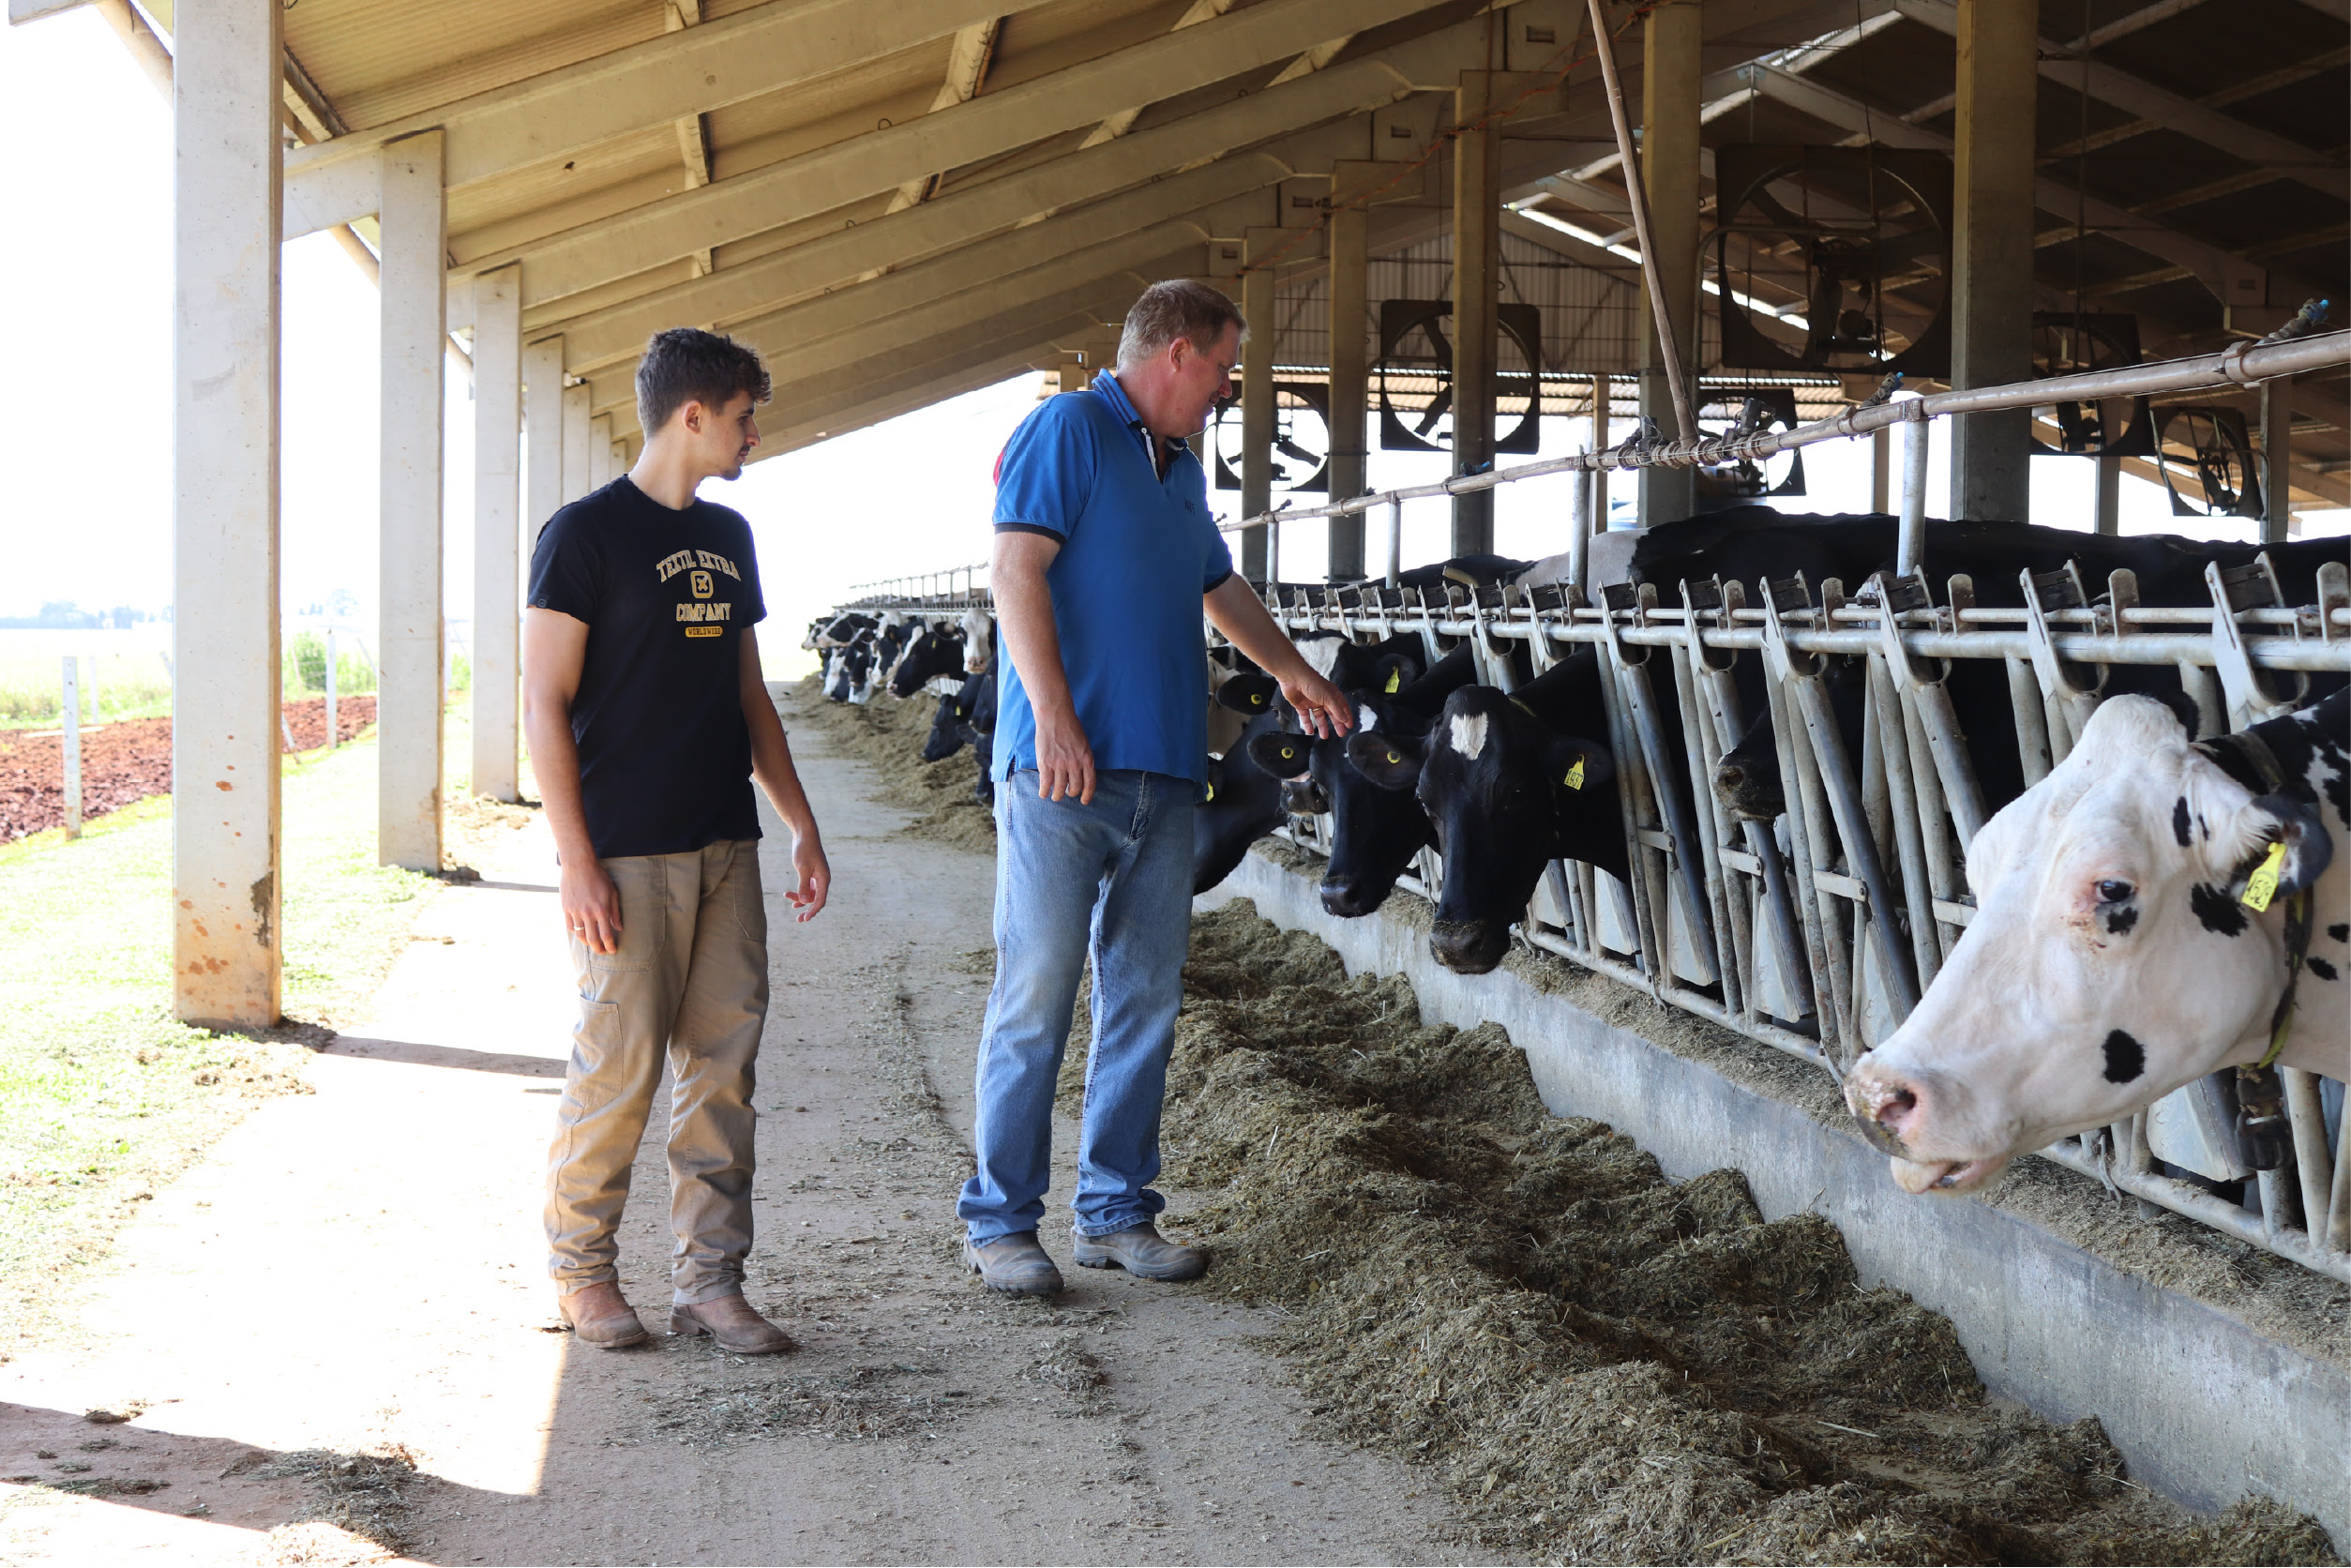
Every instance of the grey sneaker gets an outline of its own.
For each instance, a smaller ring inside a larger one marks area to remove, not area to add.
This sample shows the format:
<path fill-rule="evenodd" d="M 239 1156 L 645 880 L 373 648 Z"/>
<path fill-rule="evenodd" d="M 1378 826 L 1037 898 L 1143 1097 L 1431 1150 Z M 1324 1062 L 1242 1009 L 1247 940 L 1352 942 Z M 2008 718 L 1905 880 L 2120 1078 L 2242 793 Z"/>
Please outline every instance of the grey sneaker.
<path fill-rule="evenodd" d="M 989 1289 L 1012 1294 L 1049 1295 L 1064 1289 L 1063 1276 L 1041 1246 L 1035 1230 L 1006 1235 L 975 1244 L 967 1239 L 962 1252 L 965 1264 Z"/>
<path fill-rule="evenodd" d="M 1159 1281 L 1184 1281 L 1199 1277 L 1207 1268 L 1207 1255 L 1200 1250 L 1173 1243 L 1160 1236 L 1152 1223 L 1148 1222 L 1120 1231 L 1100 1236 L 1075 1235 L 1074 1259 L 1079 1266 L 1093 1268 L 1122 1267 L 1137 1277 Z"/>

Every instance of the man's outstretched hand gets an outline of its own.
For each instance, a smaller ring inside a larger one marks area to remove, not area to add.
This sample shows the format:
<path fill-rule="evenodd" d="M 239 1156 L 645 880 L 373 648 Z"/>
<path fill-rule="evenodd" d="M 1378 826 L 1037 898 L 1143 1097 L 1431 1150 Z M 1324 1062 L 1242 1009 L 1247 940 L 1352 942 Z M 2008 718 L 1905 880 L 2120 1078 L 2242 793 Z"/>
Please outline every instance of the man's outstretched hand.
<path fill-rule="evenodd" d="M 1324 738 L 1343 736 L 1352 728 L 1353 716 L 1347 700 L 1332 683 L 1308 668 L 1280 682 L 1283 696 L 1298 714 L 1306 731 Z"/>

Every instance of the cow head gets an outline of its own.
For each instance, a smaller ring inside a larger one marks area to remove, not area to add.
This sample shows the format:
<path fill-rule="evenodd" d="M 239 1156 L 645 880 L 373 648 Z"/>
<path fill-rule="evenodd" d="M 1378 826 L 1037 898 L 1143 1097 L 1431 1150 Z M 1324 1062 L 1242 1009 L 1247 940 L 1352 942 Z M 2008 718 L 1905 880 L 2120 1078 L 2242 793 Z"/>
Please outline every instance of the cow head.
<path fill-rule="evenodd" d="M 1846 1099 L 1871 1142 L 1893 1156 L 1894 1178 L 1906 1190 L 1969 1191 L 1994 1178 L 2015 1153 L 2121 1119 L 2198 1076 L 2262 1055 L 2285 976 L 2281 932 L 2286 894 L 2319 881 L 2334 850 L 2326 823 L 2307 804 L 2253 792 L 2197 748 L 2163 701 L 2126 695 L 2101 705 L 2065 762 L 1998 812 L 1968 846 L 1967 869 L 1978 908 L 1950 960 L 1902 1028 L 1858 1060 L 1846 1078 Z M 2271 861 L 2281 900 L 2260 914 L 2244 903 L 2249 874 Z M 2343 750 L 2339 738 L 2303 751 L 2342 792 Z M 2320 896 L 2319 921 L 2341 921 L 2342 870 Z M 2341 989 L 2306 980 L 2333 1013 L 2340 1054 Z"/>
<path fill-rule="evenodd" d="M 1248 722 L 1238 743 L 1221 758 L 1210 761 L 1202 799 L 1195 806 L 1195 893 L 1204 893 L 1221 882 L 1239 866 L 1250 844 L 1282 823 L 1285 814 L 1283 782 L 1258 765 L 1256 744 L 1268 734 L 1281 734 L 1278 716 L 1266 715 Z M 1293 743 L 1305 737 L 1290 736 Z"/>
<path fill-rule="evenodd" d="M 928 682 L 951 675 L 959 678 L 965 673 L 965 645 L 962 631 L 944 625 L 917 628 L 891 670 L 888 684 L 892 695 L 907 700 Z"/>
<path fill-rule="evenodd" d="M 1445 869 L 1430 943 L 1434 957 L 1458 972 L 1482 973 L 1494 969 L 1507 950 L 1510 927 L 1522 917 L 1545 866 L 1560 857 L 1593 860 L 1614 869 L 1623 859 L 1615 792 L 1612 759 L 1600 745 L 1551 729 L 1496 687 L 1472 686 L 1452 692 L 1432 723 L 1417 735 L 1367 728 L 1349 737 L 1348 753 L 1352 768 L 1383 791 L 1413 798 L 1427 818 Z"/>
<path fill-rule="evenodd" d="M 975 608 L 966 612 L 960 623 L 964 650 L 964 668 L 967 673 L 981 673 L 992 669 L 994 651 L 994 618 L 988 611 Z"/>
<path fill-rule="evenodd" d="M 926 763 L 944 761 L 958 752 L 968 742 L 966 728 L 970 716 L 973 687 L 980 677 L 970 677 L 959 690 L 940 697 L 932 726 L 920 754 Z"/>
<path fill-rule="evenodd" d="M 1258 733 L 1250 743 L 1250 756 L 1263 772 L 1284 782 L 1284 806 L 1290 812 L 1330 815 L 1330 853 L 1319 889 L 1326 912 L 1345 919 L 1369 914 L 1382 904 L 1419 850 L 1432 842 L 1427 817 L 1408 792 L 1380 788 L 1351 763 L 1348 739 L 1300 734 L 1294 725 Z M 1356 729 L 1409 737 L 1425 730 L 1429 718 L 1392 700 L 1387 686 L 1408 685 L 1417 667 L 1403 662 L 1386 670 L 1370 688 L 1347 692 L 1356 710 Z"/>

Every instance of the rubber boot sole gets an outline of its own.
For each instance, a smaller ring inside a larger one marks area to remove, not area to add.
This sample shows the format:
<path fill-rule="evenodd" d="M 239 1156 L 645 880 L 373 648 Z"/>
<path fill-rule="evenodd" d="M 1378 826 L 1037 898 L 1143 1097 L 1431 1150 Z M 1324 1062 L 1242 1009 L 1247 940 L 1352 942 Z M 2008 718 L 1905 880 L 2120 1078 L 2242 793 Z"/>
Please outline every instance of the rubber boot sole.
<path fill-rule="evenodd" d="M 1205 1259 L 1162 1270 L 1133 1267 L 1112 1252 L 1088 1249 L 1081 1241 L 1073 1249 L 1074 1261 L 1080 1267 L 1094 1269 L 1123 1269 L 1134 1277 L 1160 1282 L 1183 1282 L 1203 1276 L 1207 1267 Z"/>

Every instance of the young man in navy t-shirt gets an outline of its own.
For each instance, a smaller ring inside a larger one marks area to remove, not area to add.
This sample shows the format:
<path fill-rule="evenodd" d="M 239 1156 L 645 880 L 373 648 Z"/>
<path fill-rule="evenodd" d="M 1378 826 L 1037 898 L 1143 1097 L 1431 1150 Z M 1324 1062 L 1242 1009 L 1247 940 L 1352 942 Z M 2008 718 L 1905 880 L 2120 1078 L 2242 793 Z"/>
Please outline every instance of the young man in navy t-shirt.
<path fill-rule="evenodd" d="M 791 903 L 805 922 L 824 907 L 830 868 L 762 675 L 753 626 L 765 615 L 750 530 L 741 514 L 697 497 L 704 478 L 736 478 L 759 437 L 753 416 L 770 384 L 756 353 L 716 334 L 683 327 L 654 336 L 635 375 L 645 448 L 629 473 L 555 513 L 535 550 L 524 632 L 524 711 L 532 761 L 560 857 L 560 897 L 582 1000 L 550 1161 L 546 1221 L 561 1313 L 583 1343 L 612 1349 L 643 1342 L 646 1331 L 616 1284 L 617 1225 L 665 1061 L 674 1075 L 668 1142 L 674 1248 L 671 1333 L 709 1334 L 737 1354 L 787 1350 L 791 1341 L 745 1302 L 741 1279 L 752 1238 L 753 1073 L 770 993 L 754 778 L 793 836 Z"/>
<path fill-rule="evenodd" d="M 1157 1279 L 1190 1279 L 1206 1267 L 1201 1254 L 1158 1236 L 1158 1129 L 1189 931 L 1194 809 L 1206 776 L 1204 615 L 1281 684 L 1286 696 L 1318 734 L 1348 730 L 1347 701 L 1310 669 L 1232 565 L 1209 510 L 1201 465 L 1187 447 L 1238 364 L 1243 322 L 1228 298 L 1201 284 L 1174 280 L 1147 289 L 1125 319 L 1116 373 L 1042 403 L 1014 434 L 1000 463 L 992 576 L 1002 653 L 993 767 L 999 836 L 995 927 L 999 961 L 976 1070 L 975 1172 L 959 1199 L 968 1266 L 995 1290 L 1046 1294 L 1062 1286 L 1036 1234 L 1050 1173 L 1050 1113 L 1079 977 L 1092 947 L 1093 1022 L 1075 1195 L 1075 1261 Z"/>

